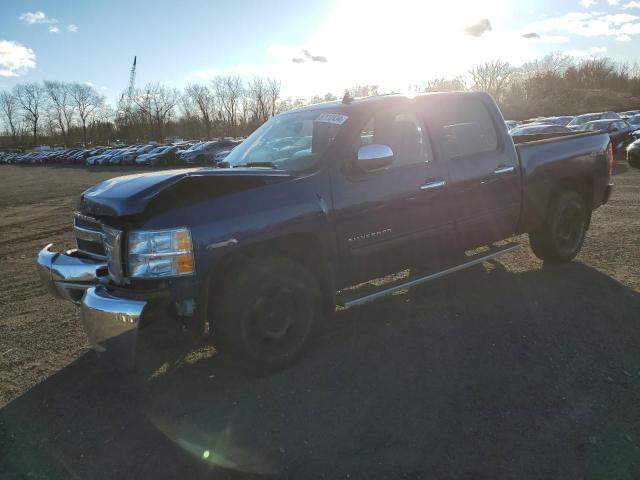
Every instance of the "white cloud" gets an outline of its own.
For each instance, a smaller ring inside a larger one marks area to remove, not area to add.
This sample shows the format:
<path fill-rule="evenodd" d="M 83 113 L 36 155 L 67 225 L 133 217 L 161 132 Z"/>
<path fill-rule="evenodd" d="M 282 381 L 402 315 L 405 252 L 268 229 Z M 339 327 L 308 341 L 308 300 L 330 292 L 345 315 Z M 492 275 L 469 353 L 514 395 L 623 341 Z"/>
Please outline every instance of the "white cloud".
<path fill-rule="evenodd" d="M 570 56 L 579 58 L 583 59 L 596 58 L 602 54 L 606 53 L 607 49 L 606 47 L 591 47 L 588 49 L 579 49 L 567 50 L 562 53 Z"/>
<path fill-rule="evenodd" d="M 543 34 L 546 33 L 569 34 L 587 37 L 610 36 L 616 37 L 623 34 L 631 35 L 640 34 L 640 16 L 625 13 L 613 14 L 606 14 L 602 12 L 571 12 L 560 16 L 548 18 L 531 24 L 525 28 L 529 31 L 535 31 Z"/>
<path fill-rule="evenodd" d="M 640 1 L 636 1 L 634 0 L 625 4 L 622 8 L 626 10 L 627 9 L 636 8 L 640 8 Z"/>
<path fill-rule="evenodd" d="M 609 5 L 615 6 L 619 4 L 620 2 L 620 0 L 607 0 Z"/>
<path fill-rule="evenodd" d="M 585 8 L 588 8 L 596 4 L 597 2 L 594 0 L 580 0 L 579 3 L 581 5 Z"/>
<path fill-rule="evenodd" d="M 48 30 L 51 33 L 59 33 L 60 31 L 59 27 L 55 26 L 50 26 Z"/>
<path fill-rule="evenodd" d="M 69 26 L 68 24 L 67 30 L 70 32 L 77 32 L 78 30 L 78 29 L 77 25 L 71 24 Z"/>
<path fill-rule="evenodd" d="M 36 57 L 33 50 L 16 42 L 4 40 L 0 40 L 0 77 L 12 77 L 21 75 L 25 73 L 30 69 L 36 67 Z"/>
<path fill-rule="evenodd" d="M 632 39 L 629 35 L 623 34 L 614 38 L 614 40 L 621 42 L 630 42 Z"/>
<path fill-rule="evenodd" d="M 37 11 L 35 12 L 28 12 L 24 13 L 19 16 L 19 20 L 23 21 L 26 24 L 54 23 L 57 21 L 47 17 L 43 11 Z"/>

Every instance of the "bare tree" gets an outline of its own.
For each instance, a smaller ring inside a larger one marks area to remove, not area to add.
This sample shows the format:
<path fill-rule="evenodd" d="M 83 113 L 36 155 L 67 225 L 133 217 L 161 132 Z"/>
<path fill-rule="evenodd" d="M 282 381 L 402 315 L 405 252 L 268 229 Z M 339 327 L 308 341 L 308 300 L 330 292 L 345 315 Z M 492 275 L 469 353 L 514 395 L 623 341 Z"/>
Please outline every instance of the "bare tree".
<path fill-rule="evenodd" d="M 240 103 L 244 90 L 242 81 L 239 76 L 217 76 L 212 81 L 213 90 L 216 98 L 222 110 L 225 122 L 233 135 L 235 134 L 237 123 L 237 116 Z"/>
<path fill-rule="evenodd" d="M 379 89 L 378 85 L 358 85 L 351 88 L 345 90 L 345 93 L 348 93 L 350 97 L 362 97 L 375 96 L 379 94 Z"/>
<path fill-rule="evenodd" d="M 155 138 L 159 141 L 163 141 L 163 136 L 164 126 L 171 117 L 180 95 L 177 89 L 165 87 L 158 83 L 146 85 L 144 89 L 138 91 L 134 97 L 134 101 L 140 110 L 143 116 L 147 118 L 151 128 L 155 133 Z"/>
<path fill-rule="evenodd" d="M 42 86 L 36 83 L 25 84 L 17 85 L 15 89 L 15 94 L 22 111 L 23 118 L 31 128 L 34 146 L 37 146 L 37 140 L 38 126 L 45 97 L 45 92 Z"/>
<path fill-rule="evenodd" d="M 442 77 L 426 81 L 419 85 L 415 85 L 412 89 L 417 92 L 453 91 L 462 91 L 466 90 L 466 85 L 463 77 L 457 77 L 449 79 Z"/>
<path fill-rule="evenodd" d="M 269 118 L 270 108 L 270 102 L 268 96 L 268 85 L 262 77 L 256 76 L 249 83 L 246 91 L 248 99 L 249 107 L 251 110 L 252 120 L 256 123 L 263 123 Z"/>
<path fill-rule="evenodd" d="M 53 116 L 61 132 L 65 146 L 69 146 L 69 131 L 72 125 L 74 115 L 76 110 L 73 102 L 73 98 L 71 94 L 71 85 L 63 82 L 55 81 L 44 81 L 44 87 L 50 102 Z"/>
<path fill-rule="evenodd" d="M 87 146 L 87 122 L 95 110 L 104 104 L 104 98 L 98 94 L 92 86 L 85 84 L 75 83 L 71 85 L 70 92 L 70 96 L 79 115 L 83 134 L 83 145 Z"/>
<path fill-rule="evenodd" d="M 562 77 L 568 68 L 575 65 L 575 61 L 573 57 L 559 52 L 552 52 L 539 59 L 524 63 L 520 69 L 522 73 L 529 76 L 534 75 L 549 74 Z"/>
<path fill-rule="evenodd" d="M 14 147 L 18 145 L 18 138 L 19 104 L 16 96 L 14 93 L 7 91 L 2 91 L 0 94 L 0 114 L 4 120 L 5 123 L 12 138 Z"/>
<path fill-rule="evenodd" d="M 473 89 L 490 93 L 496 100 L 500 100 L 506 89 L 508 88 L 509 82 L 514 72 L 514 70 L 508 62 L 503 62 L 499 60 L 493 60 L 480 65 L 476 66 L 469 72 L 473 81 Z"/>
<path fill-rule="evenodd" d="M 192 84 L 186 86 L 184 96 L 189 99 L 190 103 L 204 124 L 205 134 L 205 138 L 211 138 L 212 132 L 212 125 L 215 114 L 215 98 L 210 89 L 206 85 Z"/>
<path fill-rule="evenodd" d="M 281 91 L 281 81 L 271 78 L 267 80 L 267 91 L 268 103 L 270 107 L 270 116 L 274 116 L 277 112 L 277 106 Z"/>

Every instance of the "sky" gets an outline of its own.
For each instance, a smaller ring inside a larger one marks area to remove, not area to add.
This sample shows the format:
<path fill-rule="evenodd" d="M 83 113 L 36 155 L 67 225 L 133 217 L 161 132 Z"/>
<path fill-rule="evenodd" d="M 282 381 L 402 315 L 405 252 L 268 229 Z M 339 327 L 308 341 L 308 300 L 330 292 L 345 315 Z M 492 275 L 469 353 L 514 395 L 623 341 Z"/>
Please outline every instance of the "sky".
<path fill-rule="evenodd" d="M 0 7 L 0 89 L 10 88 L 17 83 L 48 80 L 76 81 L 91 84 L 112 103 L 127 86 L 133 56 L 138 56 L 136 86 L 157 81 L 180 89 L 190 83 L 206 83 L 219 74 L 237 74 L 248 80 L 256 74 L 281 79 L 283 96 L 308 97 L 329 92 L 338 94 L 350 86 L 375 83 L 383 90 L 406 91 L 409 87 L 435 78 L 465 75 L 473 65 L 496 58 L 518 65 L 552 52 L 562 52 L 580 57 L 607 56 L 619 61 L 640 62 L 640 0 L 427 0 L 304 0 L 237 0 L 233 2 L 182 0 L 2 0 Z"/>

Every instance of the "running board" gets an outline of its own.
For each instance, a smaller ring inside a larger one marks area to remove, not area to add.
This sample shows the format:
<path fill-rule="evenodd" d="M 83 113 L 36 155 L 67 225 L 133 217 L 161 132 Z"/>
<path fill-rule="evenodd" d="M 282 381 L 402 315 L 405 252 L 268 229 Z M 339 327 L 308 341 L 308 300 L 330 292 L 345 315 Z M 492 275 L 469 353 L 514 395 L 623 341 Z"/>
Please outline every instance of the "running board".
<path fill-rule="evenodd" d="M 510 252 L 520 247 L 522 244 L 510 243 L 502 246 L 492 247 L 487 251 L 468 257 L 466 262 L 440 271 L 427 274 L 422 274 L 402 280 L 401 283 L 386 287 L 367 295 L 350 299 L 340 294 L 337 299 L 337 305 L 344 308 L 348 308 L 375 300 L 381 297 L 392 294 L 396 291 L 409 288 L 465 269 Z"/>

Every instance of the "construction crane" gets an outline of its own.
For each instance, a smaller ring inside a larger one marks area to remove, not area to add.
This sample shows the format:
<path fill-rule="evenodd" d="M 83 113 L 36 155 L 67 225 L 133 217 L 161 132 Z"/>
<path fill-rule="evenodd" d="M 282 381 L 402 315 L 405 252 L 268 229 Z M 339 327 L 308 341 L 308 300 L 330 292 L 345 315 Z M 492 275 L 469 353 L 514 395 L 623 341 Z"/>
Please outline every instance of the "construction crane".
<path fill-rule="evenodd" d="M 135 85 L 136 69 L 137 56 L 134 56 L 134 59 L 132 67 L 130 72 L 129 83 L 127 93 L 129 100 L 131 100 L 133 96 L 134 92 Z"/>
<path fill-rule="evenodd" d="M 132 67 L 130 71 L 129 81 L 128 86 L 126 91 L 122 93 L 119 103 L 124 106 L 124 110 L 128 111 L 128 109 L 131 105 L 134 94 L 135 86 L 136 68 L 137 60 L 137 56 L 134 56 L 134 59 Z"/>

